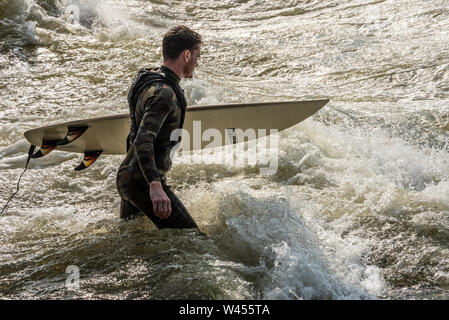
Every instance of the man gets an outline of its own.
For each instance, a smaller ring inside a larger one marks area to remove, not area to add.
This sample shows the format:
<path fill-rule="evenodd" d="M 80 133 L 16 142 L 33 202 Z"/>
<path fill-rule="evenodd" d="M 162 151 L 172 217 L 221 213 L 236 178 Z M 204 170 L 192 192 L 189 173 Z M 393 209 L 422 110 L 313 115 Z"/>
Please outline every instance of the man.
<path fill-rule="evenodd" d="M 149 217 L 158 228 L 199 228 L 182 203 L 170 189 L 166 182 L 166 175 L 171 166 L 170 149 L 179 141 L 171 141 L 172 131 L 183 127 L 186 104 L 183 90 L 178 86 L 182 77 L 191 78 L 195 69 L 198 65 L 197 61 L 200 56 L 201 35 L 184 26 L 177 26 L 164 35 L 162 46 L 164 64 L 158 69 L 141 69 L 128 94 L 128 100 L 130 109 L 131 127 L 128 139 L 128 152 L 118 171 L 117 178 L 117 189 L 122 199 L 120 213 L 121 218 L 127 220 L 143 213 Z"/>

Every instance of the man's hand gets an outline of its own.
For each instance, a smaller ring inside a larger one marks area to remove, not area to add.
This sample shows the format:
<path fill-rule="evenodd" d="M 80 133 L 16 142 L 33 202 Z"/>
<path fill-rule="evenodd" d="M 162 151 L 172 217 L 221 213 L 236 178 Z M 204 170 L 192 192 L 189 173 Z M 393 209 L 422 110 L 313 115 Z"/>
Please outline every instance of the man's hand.
<path fill-rule="evenodd" d="M 171 203 L 170 199 L 166 194 L 163 189 L 160 181 L 152 181 L 150 184 L 150 198 L 153 204 L 153 211 L 155 215 L 161 219 L 165 219 L 169 217 L 171 213 L 172 208 L 171 207 Z"/>

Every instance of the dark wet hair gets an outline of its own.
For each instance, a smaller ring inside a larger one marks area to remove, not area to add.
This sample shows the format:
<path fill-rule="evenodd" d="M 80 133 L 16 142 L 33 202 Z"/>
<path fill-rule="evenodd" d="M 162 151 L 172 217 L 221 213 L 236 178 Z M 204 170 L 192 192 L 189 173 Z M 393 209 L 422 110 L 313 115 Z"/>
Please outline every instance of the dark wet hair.
<path fill-rule="evenodd" d="M 192 51 L 196 45 L 202 43 L 201 36 L 196 32 L 185 26 L 180 25 L 173 28 L 164 35 L 162 45 L 162 52 L 164 60 L 171 59 L 177 59 L 182 52 L 187 49 Z"/>

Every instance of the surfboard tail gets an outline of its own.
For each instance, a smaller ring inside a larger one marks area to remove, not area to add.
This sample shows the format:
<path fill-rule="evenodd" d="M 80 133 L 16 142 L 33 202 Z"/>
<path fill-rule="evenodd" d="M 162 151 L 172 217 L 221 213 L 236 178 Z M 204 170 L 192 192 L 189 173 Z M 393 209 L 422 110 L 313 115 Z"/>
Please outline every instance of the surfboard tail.
<path fill-rule="evenodd" d="M 68 131 L 66 135 L 63 139 L 57 140 L 43 140 L 40 149 L 30 157 L 34 158 L 39 158 L 44 156 L 48 154 L 52 151 L 58 146 L 69 144 L 79 138 L 88 128 L 88 126 L 69 126 Z"/>
<path fill-rule="evenodd" d="M 99 157 L 103 151 L 104 150 L 100 150 L 96 151 L 93 151 L 85 152 L 83 160 L 80 165 L 75 168 L 75 171 L 78 171 L 83 170 L 87 168 L 93 164 Z"/>

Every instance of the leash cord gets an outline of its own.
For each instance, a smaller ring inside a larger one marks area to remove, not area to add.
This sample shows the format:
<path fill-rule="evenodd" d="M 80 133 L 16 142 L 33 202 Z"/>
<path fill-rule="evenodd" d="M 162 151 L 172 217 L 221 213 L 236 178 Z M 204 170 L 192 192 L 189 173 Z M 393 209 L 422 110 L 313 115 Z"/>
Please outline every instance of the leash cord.
<path fill-rule="evenodd" d="M 28 153 L 28 157 L 26 163 L 25 168 L 21 175 L 20 175 L 19 179 L 17 183 L 17 189 L 10 197 L 0 213 L 0 217 L 1 216 L 7 207 L 9 203 L 12 199 L 19 191 L 19 187 L 20 181 L 23 175 L 27 169 L 28 164 L 30 160 L 32 154 L 33 154 L 35 147 L 34 145 L 31 145 L 29 150 Z"/>

